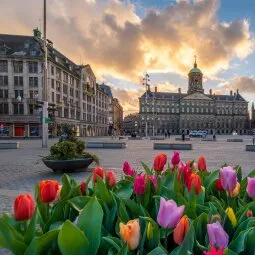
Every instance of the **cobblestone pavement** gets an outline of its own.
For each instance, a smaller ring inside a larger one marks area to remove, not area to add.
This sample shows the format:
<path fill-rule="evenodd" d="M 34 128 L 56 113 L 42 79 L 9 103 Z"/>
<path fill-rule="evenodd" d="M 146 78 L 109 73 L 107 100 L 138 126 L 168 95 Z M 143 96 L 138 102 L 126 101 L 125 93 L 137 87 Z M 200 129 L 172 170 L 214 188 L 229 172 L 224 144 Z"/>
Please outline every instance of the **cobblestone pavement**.
<path fill-rule="evenodd" d="M 14 150 L 0 150 L 0 214 L 6 212 L 11 212 L 14 199 L 18 193 L 25 192 L 33 192 L 35 184 L 44 179 L 54 179 L 61 180 L 62 173 L 55 173 L 46 167 L 41 160 L 41 156 L 47 155 L 50 149 L 41 149 L 41 140 L 19 140 L 20 144 L 20 149 Z M 255 152 L 245 152 L 245 144 L 251 144 L 251 137 L 243 136 L 244 142 L 240 143 L 226 142 L 227 136 L 217 136 L 217 142 L 205 142 L 198 138 L 192 138 L 190 142 L 193 146 L 193 151 L 182 151 L 181 156 L 182 160 L 197 159 L 198 156 L 202 155 L 206 156 L 208 168 L 210 170 L 219 168 L 222 164 L 226 163 L 230 165 L 241 165 L 246 174 L 251 170 L 255 168 Z M 114 170 L 120 179 L 122 172 L 122 164 L 126 159 L 137 170 L 141 170 L 141 161 L 151 165 L 155 155 L 162 151 L 152 150 L 154 141 L 144 140 L 128 141 L 124 140 L 127 144 L 127 148 L 123 149 L 90 149 L 87 151 L 96 153 L 100 159 L 101 165 L 108 169 Z M 79 180 L 85 180 L 93 167 L 87 172 L 78 172 L 69 174 Z M 85 140 L 110 141 L 110 138 L 88 138 Z M 175 137 L 171 136 L 171 140 L 159 141 L 160 142 L 174 142 Z M 49 146 L 56 142 L 56 138 L 49 140 Z M 165 152 L 171 159 L 172 151 L 166 150 Z"/>

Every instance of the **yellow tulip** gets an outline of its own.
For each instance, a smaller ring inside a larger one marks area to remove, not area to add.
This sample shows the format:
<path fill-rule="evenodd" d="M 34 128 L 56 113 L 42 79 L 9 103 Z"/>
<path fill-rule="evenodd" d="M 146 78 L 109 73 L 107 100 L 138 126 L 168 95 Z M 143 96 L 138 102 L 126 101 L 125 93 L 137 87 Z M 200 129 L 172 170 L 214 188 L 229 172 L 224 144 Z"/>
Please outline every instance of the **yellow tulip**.
<path fill-rule="evenodd" d="M 229 193 L 230 197 L 235 197 L 239 194 L 240 190 L 240 183 L 237 182 L 237 183 L 234 190 L 230 191 Z"/>
<path fill-rule="evenodd" d="M 229 206 L 226 210 L 227 215 L 232 224 L 233 228 L 234 227 L 237 225 L 237 222 L 235 214 L 232 208 L 230 207 Z"/>
<path fill-rule="evenodd" d="M 153 230 L 152 225 L 149 221 L 147 228 L 147 239 L 150 240 L 153 238 Z"/>
<path fill-rule="evenodd" d="M 130 220 L 126 225 L 122 223 L 119 224 L 120 230 L 120 234 L 122 238 L 125 242 L 127 242 L 129 250 L 134 250 L 138 247 L 140 240 L 140 229 L 139 220 L 137 219 L 133 220 Z"/>

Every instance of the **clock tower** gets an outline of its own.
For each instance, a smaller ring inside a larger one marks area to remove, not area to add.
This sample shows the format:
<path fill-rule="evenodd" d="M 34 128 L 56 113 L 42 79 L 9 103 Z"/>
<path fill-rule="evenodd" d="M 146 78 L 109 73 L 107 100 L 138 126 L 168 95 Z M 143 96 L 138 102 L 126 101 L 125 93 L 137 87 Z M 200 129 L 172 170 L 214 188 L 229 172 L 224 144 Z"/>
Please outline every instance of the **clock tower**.
<path fill-rule="evenodd" d="M 188 75 L 189 77 L 189 79 L 188 94 L 190 94 L 195 92 L 199 92 L 204 93 L 204 91 L 202 81 L 203 75 L 201 71 L 197 66 L 196 59 L 196 57 L 195 56 L 194 68 L 191 69 Z"/>

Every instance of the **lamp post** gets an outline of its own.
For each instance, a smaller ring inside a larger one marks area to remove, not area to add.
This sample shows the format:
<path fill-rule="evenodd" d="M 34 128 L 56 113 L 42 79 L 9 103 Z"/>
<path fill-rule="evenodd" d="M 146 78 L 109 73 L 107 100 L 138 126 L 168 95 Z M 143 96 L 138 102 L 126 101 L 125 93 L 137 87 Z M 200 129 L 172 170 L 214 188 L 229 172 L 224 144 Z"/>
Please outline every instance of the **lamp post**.
<path fill-rule="evenodd" d="M 46 121 L 47 118 L 48 120 L 48 85 L 47 64 L 47 43 L 46 24 L 46 0 L 44 0 L 44 41 L 43 39 L 44 45 L 44 70 L 43 89 L 43 96 L 42 115 L 42 146 L 43 148 L 47 148 L 48 146 L 48 124 Z"/>
<path fill-rule="evenodd" d="M 147 83 L 151 80 L 148 78 L 150 77 L 147 73 L 146 71 L 145 78 L 143 78 L 143 85 L 145 85 L 146 93 L 146 111 L 145 126 L 145 135 L 147 140 L 148 132 L 148 123 L 147 118 L 148 110 L 147 112 L 148 108 L 147 110 L 148 104 L 147 106 L 148 102 L 148 90 L 149 84 Z"/>

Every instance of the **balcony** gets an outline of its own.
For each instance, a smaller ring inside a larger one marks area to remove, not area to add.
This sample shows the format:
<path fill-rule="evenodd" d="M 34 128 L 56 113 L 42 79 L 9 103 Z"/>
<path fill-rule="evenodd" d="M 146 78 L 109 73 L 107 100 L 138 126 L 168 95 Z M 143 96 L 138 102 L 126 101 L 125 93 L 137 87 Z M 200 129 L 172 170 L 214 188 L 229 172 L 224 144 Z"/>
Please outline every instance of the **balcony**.
<path fill-rule="evenodd" d="M 0 98 L 0 102 L 2 103 L 6 102 L 7 103 L 8 102 L 8 98 Z"/>
<path fill-rule="evenodd" d="M 32 98 L 28 98 L 27 101 L 29 104 L 37 104 L 38 99 Z"/>

